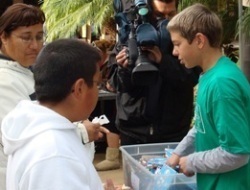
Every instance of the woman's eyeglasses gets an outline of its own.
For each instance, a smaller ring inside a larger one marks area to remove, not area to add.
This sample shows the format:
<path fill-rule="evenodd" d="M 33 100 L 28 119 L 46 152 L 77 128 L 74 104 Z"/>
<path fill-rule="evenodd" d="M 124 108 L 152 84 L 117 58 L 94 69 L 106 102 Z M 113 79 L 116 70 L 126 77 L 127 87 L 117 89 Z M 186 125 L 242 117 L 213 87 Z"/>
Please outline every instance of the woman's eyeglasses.
<path fill-rule="evenodd" d="M 21 39 L 22 42 L 26 44 L 30 44 L 35 40 L 37 43 L 42 44 L 43 44 L 44 40 L 44 35 L 42 34 L 40 34 L 34 37 L 30 36 L 25 36 L 19 35 L 21 36 L 12 33 L 12 35 L 13 35 L 18 38 Z"/>

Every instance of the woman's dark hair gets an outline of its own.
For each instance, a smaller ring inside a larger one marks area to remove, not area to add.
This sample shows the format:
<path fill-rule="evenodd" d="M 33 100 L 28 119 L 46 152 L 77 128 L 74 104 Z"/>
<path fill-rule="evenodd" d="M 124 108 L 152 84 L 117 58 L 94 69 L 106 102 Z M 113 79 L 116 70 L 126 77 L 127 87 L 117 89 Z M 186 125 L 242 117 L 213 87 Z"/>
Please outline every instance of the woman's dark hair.
<path fill-rule="evenodd" d="M 83 41 L 76 39 L 60 39 L 50 43 L 44 47 L 41 51 L 38 56 L 35 64 L 33 68 L 35 83 L 35 89 L 38 100 L 42 102 L 59 102 L 66 98 L 71 91 L 74 83 L 80 78 L 84 79 L 86 83 L 89 87 L 93 87 L 93 77 L 96 72 L 98 63 L 101 59 L 101 57 L 98 49 Z"/>
<path fill-rule="evenodd" d="M 0 20 L 0 34 L 1 36 L 4 32 L 6 36 L 10 36 L 11 32 L 22 26 L 31 26 L 39 23 L 43 24 L 45 21 L 45 15 L 42 10 L 38 7 L 21 3 L 16 3 L 6 9 L 6 11 L 1 15 Z M 0 42 L 0 47 L 1 45 L 1 40 Z"/>

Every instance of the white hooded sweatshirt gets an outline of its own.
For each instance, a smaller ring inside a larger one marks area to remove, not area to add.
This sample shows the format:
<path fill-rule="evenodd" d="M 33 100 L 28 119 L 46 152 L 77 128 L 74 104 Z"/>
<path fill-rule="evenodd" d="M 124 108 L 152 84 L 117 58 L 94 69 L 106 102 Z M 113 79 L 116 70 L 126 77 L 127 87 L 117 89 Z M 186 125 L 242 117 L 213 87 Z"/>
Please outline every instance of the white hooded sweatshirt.
<path fill-rule="evenodd" d="M 18 63 L 6 58 L 0 57 L 0 126 L 1 128 L 1 123 L 4 116 L 16 106 L 19 101 L 24 100 L 29 100 L 33 97 L 34 93 L 34 84 L 33 73 L 27 68 L 23 67 Z M 7 162 L 7 158 L 5 154 L 4 156 L 3 150 L 1 137 L 3 137 L 0 130 L 0 189 L 5 190 L 6 177 L 5 177 Z M 1 51 L 0 54 L 1 56 Z"/>
<path fill-rule="evenodd" d="M 82 143 L 76 131 L 76 126 L 67 119 L 52 110 L 40 105 L 36 102 L 24 100 L 18 104 L 16 108 L 9 113 L 4 119 L 2 125 L 2 139 L 4 146 L 4 153 L 8 155 L 7 178 L 7 190 L 73 190 L 98 190 L 103 189 L 101 181 L 88 155 L 88 151 Z"/>

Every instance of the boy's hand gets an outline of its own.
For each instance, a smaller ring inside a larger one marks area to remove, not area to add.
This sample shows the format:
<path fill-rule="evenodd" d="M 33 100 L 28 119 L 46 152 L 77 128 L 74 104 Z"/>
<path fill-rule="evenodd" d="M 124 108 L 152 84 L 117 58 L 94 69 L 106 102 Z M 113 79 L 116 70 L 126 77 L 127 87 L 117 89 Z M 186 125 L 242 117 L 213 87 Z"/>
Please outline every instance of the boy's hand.
<path fill-rule="evenodd" d="M 86 121 L 83 121 L 83 123 L 86 129 L 88 134 L 89 142 L 95 141 L 98 140 L 103 137 L 103 133 L 104 133 L 108 134 L 110 131 L 104 127 L 102 126 L 98 123 L 92 123 L 92 122 L 88 120 L 84 120 Z"/>
<path fill-rule="evenodd" d="M 122 188 L 120 187 L 116 187 L 111 179 L 107 179 L 105 184 L 104 185 L 104 190 L 122 190 Z"/>
<path fill-rule="evenodd" d="M 115 88 L 107 81 L 106 83 L 106 87 L 108 91 L 113 92 L 115 92 Z"/>
<path fill-rule="evenodd" d="M 173 168 L 174 168 L 178 165 L 179 165 L 180 158 L 181 157 L 176 154 L 174 152 L 171 157 L 167 160 L 167 165 L 168 165 Z"/>
<path fill-rule="evenodd" d="M 194 173 L 187 170 L 187 156 L 183 157 L 181 157 L 179 162 L 180 172 L 181 172 L 185 175 L 189 177 L 193 176 L 194 174 Z"/>

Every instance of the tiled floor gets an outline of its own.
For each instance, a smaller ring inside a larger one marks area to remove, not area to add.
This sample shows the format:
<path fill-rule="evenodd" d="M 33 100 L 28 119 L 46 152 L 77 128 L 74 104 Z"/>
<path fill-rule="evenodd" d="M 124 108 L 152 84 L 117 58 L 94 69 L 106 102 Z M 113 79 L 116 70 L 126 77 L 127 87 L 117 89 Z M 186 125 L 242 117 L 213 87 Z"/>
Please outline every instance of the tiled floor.
<path fill-rule="evenodd" d="M 112 179 L 114 183 L 116 186 L 120 186 L 123 185 L 123 175 L 122 164 L 122 160 L 120 160 L 121 165 L 120 169 L 115 170 L 103 171 L 99 171 L 98 173 L 103 182 L 107 181 L 105 180 L 108 179 Z M 105 156 L 105 152 L 101 151 L 102 152 L 96 152 L 94 160 L 94 164 L 95 164 L 103 160 L 104 160 Z"/>

